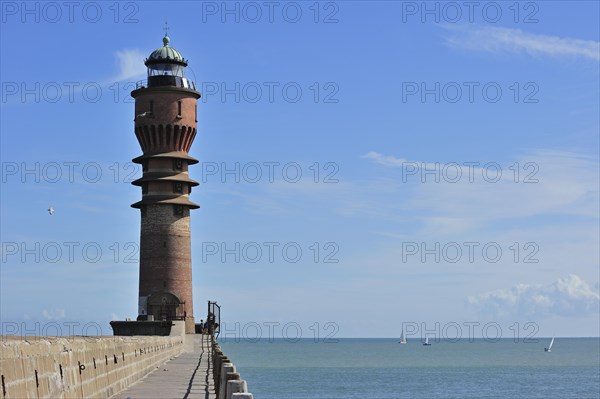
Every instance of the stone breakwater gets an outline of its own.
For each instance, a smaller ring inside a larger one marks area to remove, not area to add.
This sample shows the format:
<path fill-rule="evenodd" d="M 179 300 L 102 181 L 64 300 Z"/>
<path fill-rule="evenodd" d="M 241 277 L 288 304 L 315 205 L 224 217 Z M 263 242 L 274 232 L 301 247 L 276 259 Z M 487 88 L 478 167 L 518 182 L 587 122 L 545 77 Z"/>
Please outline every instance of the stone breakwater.
<path fill-rule="evenodd" d="M 212 337 L 212 350 L 213 376 L 216 395 L 218 399 L 253 399 L 253 395 L 248 392 L 247 384 L 245 380 L 242 380 L 240 374 L 236 372 L 236 368 L 229 358 L 225 355 L 216 341 Z"/>
<path fill-rule="evenodd" d="M 0 345 L 0 365 L 1 385 L 0 392 L 2 399 L 19 398 L 107 398 L 126 388 L 154 370 L 161 364 L 180 354 L 184 348 L 184 337 L 133 336 L 135 337 L 67 337 L 63 338 L 19 337 L 2 338 Z"/>

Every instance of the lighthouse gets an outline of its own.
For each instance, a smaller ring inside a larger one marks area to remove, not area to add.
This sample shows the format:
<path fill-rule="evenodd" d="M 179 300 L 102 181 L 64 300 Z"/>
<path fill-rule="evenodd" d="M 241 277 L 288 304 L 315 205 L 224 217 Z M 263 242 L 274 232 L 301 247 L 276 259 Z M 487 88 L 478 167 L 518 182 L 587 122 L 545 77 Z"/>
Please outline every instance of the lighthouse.
<path fill-rule="evenodd" d="M 201 95 L 196 89 L 194 82 L 186 78 L 185 71 L 188 64 L 180 52 L 171 46 L 170 39 L 165 33 L 162 46 L 152 52 L 145 62 L 147 69 L 147 80 L 138 83 L 131 94 L 135 101 L 135 134 L 143 153 L 132 161 L 142 166 L 142 177 L 131 183 L 141 188 L 141 200 L 131 205 L 141 213 L 138 312 L 137 321 L 165 321 L 184 320 L 186 333 L 194 333 L 194 315 L 193 310 L 190 217 L 190 210 L 200 207 L 189 199 L 191 191 L 198 183 L 189 177 L 188 167 L 199 162 L 188 154 L 197 132 L 197 101 Z"/>

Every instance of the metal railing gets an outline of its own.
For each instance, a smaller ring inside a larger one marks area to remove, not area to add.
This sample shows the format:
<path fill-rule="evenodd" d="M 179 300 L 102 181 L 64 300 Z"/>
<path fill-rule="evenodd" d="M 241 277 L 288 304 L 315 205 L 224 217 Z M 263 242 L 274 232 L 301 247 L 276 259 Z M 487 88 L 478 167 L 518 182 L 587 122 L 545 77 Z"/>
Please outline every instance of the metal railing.
<path fill-rule="evenodd" d="M 220 326 L 221 322 L 220 317 L 220 307 L 216 301 L 208 301 L 208 312 L 207 325 L 209 330 L 209 334 L 214 335 L 217 339 L 220 332 Z"/>
<path fill-rule="evenodd" d="M 189 89 L 196 90 L 196 86 L 194 81 L 184 78 L 178 76 L 166 75 L 159 75 L 155 76 L 151 76 L 150 79 L 151 79 L 150 84 L 148 79 L 138 80 L 135 85 L 136 89 L 146 88 L 152 86 L 171 86 Z"/>

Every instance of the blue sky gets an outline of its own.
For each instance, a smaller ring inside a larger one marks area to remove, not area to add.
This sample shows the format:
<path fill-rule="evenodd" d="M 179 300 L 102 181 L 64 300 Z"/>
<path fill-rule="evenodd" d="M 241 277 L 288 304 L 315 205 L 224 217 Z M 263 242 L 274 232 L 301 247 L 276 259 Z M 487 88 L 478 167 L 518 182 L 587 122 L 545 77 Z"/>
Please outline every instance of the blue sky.
<path fill-rule="evenodd" d="M 332 321 L 336 337 L 397 337 L 405 322 L 429 329 L 478 321 L 477 335 L 487 323 L 498 323 L 505 338 L 532 333 L 522 326 L 532 321 L 537 336 L 599 336 L 599 27 L 597 2 L 476 2 L 471 11 L 463 3 L 409 2 L 274 2 L 272 10 L 262 2 L 149 2 L 76 2 L 72 10 L 58 2 L 3 2 L 0 45 L 2 190 L 1 195 L 1 316 L 4 332 L 42 329 L 51 323 L 63 330 L 96 322 L 104 334 L 110 334 L 109 319 L 137 316 L 139 213 L 128 206 L 141 198 L 141 191 L 128 183 L 142 174 L 129 161 L 142 153 L 133 134 L 132 82 L 145 78 L 144 58 L 160 45 L 166 17 L 172 45 L 190 61 L 187 74 L 204 94 L 198 105 L 198 134 L 190 154 L 203 162 L 191 168 L 191 177 L 202 183 L 191 195 L 202 208 L 192 213 L 193 275 L 196 318 L 202 318 L 209 298 L 223 305 L 223 317 L 235 335 L 253 322 L 259 325 L 297 323 L 306 338 Z"/>

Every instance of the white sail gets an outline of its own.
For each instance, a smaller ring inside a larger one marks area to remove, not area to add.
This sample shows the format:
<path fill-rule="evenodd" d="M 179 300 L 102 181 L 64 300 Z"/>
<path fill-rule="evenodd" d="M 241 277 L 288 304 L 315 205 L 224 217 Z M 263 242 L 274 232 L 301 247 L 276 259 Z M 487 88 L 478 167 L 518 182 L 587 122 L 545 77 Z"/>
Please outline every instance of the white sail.
<path fill-rule="evenodd" d="M 553 345 L 554 341 L 554 337 L 553 337 L 550 342 L 549 346 L 543 350 L 545 350 L 545 352 L 551 352 L 551 349 Z"/>
<path fill-rule="evenodd" d="M 399 343 L 404 344 L 408 343 L 407 342 L 405 337 L 404 334 L 403 330 L 402 330 Z"/>

